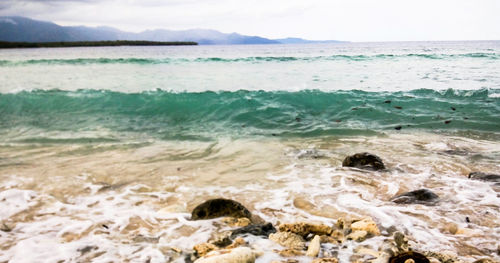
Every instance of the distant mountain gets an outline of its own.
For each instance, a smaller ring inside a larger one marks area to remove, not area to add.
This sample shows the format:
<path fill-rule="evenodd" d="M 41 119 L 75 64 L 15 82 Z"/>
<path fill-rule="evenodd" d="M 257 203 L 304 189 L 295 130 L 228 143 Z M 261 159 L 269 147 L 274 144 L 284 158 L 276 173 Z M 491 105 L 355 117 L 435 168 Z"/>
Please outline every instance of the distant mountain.
<path fill-rule="evenodd" d="M 138 33 L 125 32 L 111 27 L 62 26 L 60 26 L 52 22 L 40 21 L 18 16 L 10 16 L 6 17 L 0 17 L 0 41 L 19 42 L 57 42 L 80 41 L 128 40 L 167 41 L 193 41 L 203 45 L 224 44 L 230 45 L 239 44 L 279 44 L 302 43 L 318 43 L 318 41 L 313 41 L 297 38 L 275 39 L 276 40 L 255 36 L 248 36 L 235 33 L 226 34 L 215 30 L 205 29 L 195 29 L 175 31 L 162 29 L 152 30 L 148 30 Z"/>
<path fill-rule="evenodd" d="M 289 37 L 291 38 L 275 39 L 274 40 L 279 42 L 283 44 L 301 44 L 320 43 L 344 43 L 347 41 L 329 40 L 308 40 L 300 38 L 295 38 Z"/>

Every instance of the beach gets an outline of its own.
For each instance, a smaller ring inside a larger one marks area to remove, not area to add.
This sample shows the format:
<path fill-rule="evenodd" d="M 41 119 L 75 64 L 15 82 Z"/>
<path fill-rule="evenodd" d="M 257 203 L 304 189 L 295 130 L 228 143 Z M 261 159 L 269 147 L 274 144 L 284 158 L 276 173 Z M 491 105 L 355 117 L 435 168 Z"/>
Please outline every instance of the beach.
<path fill-rule="evenodd" d="M 198 245 L 210 243 L 221 233 L 230 233 L 244 226 L 271 223 L 277 233 L 230 235 L 229 242 L 251 254 L 255 262 L 309 262 L 322 258 L 335 258 L 340 262 L 387 262 L 388 249 L 409 250 L 397 245 L 396 237 L 403 234 L 410 249 L 441 262 L 473 262 L 485 258 L 499 262 L 500 216 L 499 179 L 469 175 L 475 172 L 499 175 L 500 165 L 500 41 L 471 42 L 418 42 L 224 46 L 158 47 L 109 47 L 0 50 L 0 262 L 189 262 L 203 259 Z M 193 208 L 214 197 L 237 201 L 251 212 L 250 222 L 224 217 L 202 220 L 191 220 Z M 327 234 L 309 232 L 304 235 L 303 248 L 291 253 L 275 236 L 280 233 L 292 233 L 282 225 L 296 223 L 328 226 Z M 378 156 L 384 163 L 384 170 L 343 166 L 346 157 L 365 152 Z M 395 196 L 425 188 L 437 196 L 431 200 L 395 202 Z M 322 236 L 317 255 L 305 255 L 316 235 Z M 363 220 L 375 223 L 376 231 L 352 227 Z M 351 235 L 357 231 L 366 231 L 363 237 Z M 216 252 L 228 245 L 215 245 Z"/>

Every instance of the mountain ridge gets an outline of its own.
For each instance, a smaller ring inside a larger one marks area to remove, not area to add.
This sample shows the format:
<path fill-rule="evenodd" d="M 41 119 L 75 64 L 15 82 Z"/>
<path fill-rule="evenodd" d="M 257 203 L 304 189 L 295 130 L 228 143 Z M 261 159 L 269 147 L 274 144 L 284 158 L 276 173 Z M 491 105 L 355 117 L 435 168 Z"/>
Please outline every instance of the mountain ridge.
<path fill-rule="evenodd" d="M 250 36 L 237 33 L 224 33 L 211 29 L 199 29 L 177 30 L 159 29 L 147 30 L 137 33 L 128 32 L 107 26 L 92 27 L 82 26 L 61 26 L 49 21 L 42 21 L 20 16 L 0 16 L 0 41 L 17 42 L 65 42 L 88 41 L 114 41 L 118 40 L 172 42 L 174 41 L 189 42 L 196 42 L 201 45 L 230 45 L 253 44 L 294 44 L 317 43 L 338 43 L 345 42 L 336 40 L 320 41 L 308 40 L 296 38 L 271 39 L 258 36 Z"/>

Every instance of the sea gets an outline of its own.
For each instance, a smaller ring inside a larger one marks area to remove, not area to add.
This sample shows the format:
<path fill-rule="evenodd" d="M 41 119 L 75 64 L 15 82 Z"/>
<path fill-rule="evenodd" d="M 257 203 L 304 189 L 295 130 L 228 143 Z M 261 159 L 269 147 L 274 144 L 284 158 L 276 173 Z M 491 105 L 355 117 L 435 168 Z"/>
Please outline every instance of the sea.
<path fill-rule="evenodd" d="M 333 255 L 341 262 L 368 261 L 377 256 L 360 255 L 360 248 L 380 252 L 396 230 L 405 234 L 414 251 L 444 252 L 466 263 L 485 258 L 500 261 L 500 183 L 467 178 L 470 172 L 500 174 L 500 41 L 410 42 L 273 45 L 104 47 L 14 49 L 0 49 L 0 262 L 189 262 L 194 245 L 208 241 L 216 232 L 233 229 L 217 219 L 190 221 L 192 208 L 210 198 L 224 198 L 238 201 L 264 221 L 273 223 L 314 222 L 333 225 L 340 219 L 373 218 L 382 234 L 362 241 L 346 240 L 340 245 L 322 244 L 321 255 Z M 246 235 L 244 240 L 259 253 L 256 262 L 287 261 L 276 252 L 284 248 L 264 237 Z M 341 166 L 345 157 L 364 151 L 381 157 L 387 170 L 373 171 Z M 393 196 L 418 189 L 428 189 L 440 197 L 433 205 L 422 203 L 401 204 L 390 201 Z M 308 256 L 294 256 L 292 262 L 312 262 Z"/>

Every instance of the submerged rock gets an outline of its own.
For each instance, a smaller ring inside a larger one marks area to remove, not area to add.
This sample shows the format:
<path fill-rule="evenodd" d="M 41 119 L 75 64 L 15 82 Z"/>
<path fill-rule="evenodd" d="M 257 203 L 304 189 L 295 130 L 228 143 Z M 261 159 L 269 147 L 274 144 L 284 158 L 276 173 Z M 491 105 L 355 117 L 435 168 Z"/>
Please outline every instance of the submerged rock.
<path fill-rule="evenodd" d="M 409 204 L 413 203 L 424 204 L 433 204 L 438 201 L 439 197 L 438 195 L 427 189 L 421 189 L 413 191 L 404 193 L 394 197 L 390 199 L 392 202 L 403 204 Z"/>
<path fill-rule="evenodd" d="M 410 251 L 411 252 L 407 252 L 399 254 L 394 256 L 389 259 L 389 263 L 406 263 L 410 262 L 419 263 L 430 263 L 429 259 L 425 256 L 419 253 Z"/>
<path fill-rule="evenodd" d="M 322 224 L 315 224 L 303 222 L 297 222 L 299 223 L 281 224 L 278 229 L 282 232 L 291 232 L 299 235 L 303 237 L 305 237 L 309 234 L 313 234 L 321 236 L 322 235 L 329 235 L 333 232 L 333 228 L 329 226 Z"/>
<path fill-rule="evenodd" d="M 485 181 L 498 182 L 500 183 L 500 175 L 498 174 L 491 174 L 480 172 L 471 172 L 468 176 L 468 178 L 473 179 Z"/>
<path fill-rule="evenodd" d="M 196 220 L 211 219 L 224 216 L 239 218 L 243 217 L 250 218 L 252 217 L 250 211 L 238 202 L 228 199 L 219 198 L 215 199 L 208 200 L 194 208 L 192 212 L 191 219 Z"/>
<path fill-rule="evenodd" d="M 256 256 L 254 252 L 250 248 L 246 247 L 238 247 L 233 249 L 227 250 L 222 250 L 214 251 L 194 261 L 194 263 L 251 263 L 255 262 Z"/>
<path fill-rule="evenodd" d="M 353 167 L 362 169 L 373 170 L 381 170 L 385 169 L 385 166 L 381 158 L 373 154 L 372 154 L 366 152 L 362 153 L 357 153 L 353 155 L 349 156 L 347 156 L 344 160 L 342 164 L 342 166 L 347 167 Z"/>
<path fill-rule="evenodd" d="M 251 234 L 257 236 L 263 236 L 268 237 L 268 236 L 273 233 L 277 233 L 275 227 L 270 223 L 266 223 L 268 224 L 262 224 L 250 225 L 236 229 L 236 230 L 232 231 L 231 237 L 233 238 L 239 235 L 247 234 Z"/>
<path fill-rule="evenodd" d="M 305 240 L 299 235 L 289 232 L 277 232 L 279 233 L 274 233 L 269 235 L 269 239 L 285 247 L 298 250 L 304 250 L 306 246 L 305 244 Z"/>

